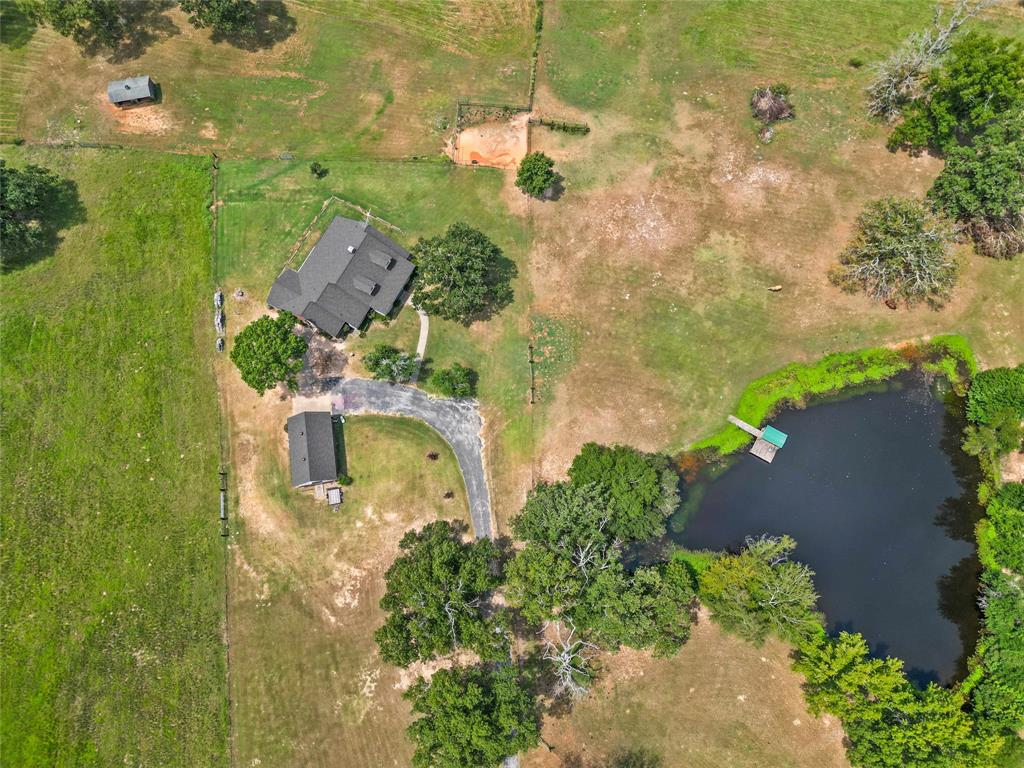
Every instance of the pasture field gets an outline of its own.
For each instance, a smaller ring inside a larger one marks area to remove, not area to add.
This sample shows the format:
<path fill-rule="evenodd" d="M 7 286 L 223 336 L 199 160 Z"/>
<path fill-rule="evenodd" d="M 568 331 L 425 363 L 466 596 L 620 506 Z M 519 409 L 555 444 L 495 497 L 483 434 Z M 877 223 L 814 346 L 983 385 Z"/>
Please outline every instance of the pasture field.
<path fill-rule="evenodd" d="M 0 491 L 4 545 L 0 562 L 4 624 L 0 721 L 4 764 L 24 766 L 107 766 L 111 765 L 218 766 L 227 765 L 227 712 L 224 631 L 224 545 L 217 517 L 219 450 L 209 271 L 208 162 L 203 159 L 134 151 L 7 149 L 0 153 L 11 165 L 41 164 L 75 184 L 64 206 L 51 214 L 64 225 L 55 252 L 2 275 L 0 326 L 3 364 Z"/>
<path fill-rule="evenodd" d="M 1024 291 L 1024 263 L 992 261 L 962 250 L 963 271 L 952 301 L 941 312 L 922 307 L 892 311 L 861 296 L 844 295 L 827 281 L 827 271 L 843 248 L 863 202 L 887 194 L 922 195 L 942 166 L 938 159 L 886 152 L 884 127 L 866 120 L 861 95 L 870 73 L 849 60 L 873 61 L 930 20 L 931 2 L 879 5 L 865 2 L 807 3 L 797 1 L 767 5 L 759 2 L 699 3 L 546 3 L 535 112 L 588 122 L 593 130 L 583 138 L 534 129 L 531 144 L 553 156 L 568 188 L 561 201 L 528 203 L 534 246 L 529 254 L 533 310 L 577 330 L 579 362 L 557 387 L 535 460 L 544 476 L 560 476 L 581 442 L 627 442 L 650 450 L 679 449 L 719 427 L 745 383 L 790 361 L 814 360 L 824 354 L 946 332 L 964 333 L 986 367 L 1024 358 L 1024 338 L 1017 330 L 1014 309 Z M 747 103 L 753 87 L 781 81 L 792 86 L 797 119 L 778 125 L 771 144 L 761 143 Z M 1024 12 L 1005 3 L 979 24 L 1024 35 Z"/>
<path fill-rule="evenodd" d="M 479 396 L 484 407 L 488 461 L 499 522 L 517 508 L 525 491 L 535 420 L 526 406 L 529 386 L 530 288 L 525 278 L 526 254 L 531 242 L 526 220 L 510 214 L 503 201 L 505 176 L 497 170 L 459 168 L 447 163 L 340 161 L 327 164 L 330 172 L 323 180 L 314 179 L 303 161 L 225 161 L 221 165 L 218 187 L 216 277 L 230 295 L 241 286 L 248 296 L 243 314 L 257 311 L 296 242 L 332 193 L 400 228 L 398 232 L 379 227 L 408 248 L 420 237 L 436 235 L 456 220 L 470 223 L 488 235 L 519 268 L 520 277 L 514 282 L 515 302 L 490 321 L 469 326 L 432 318 L 426 354 L 430 366 L 445 367 L 456 361 L 479 371 Z M 387 326 L 376 320 L 364 338 L 351 335 L 345 347 L 357 356 L 351 361 L 358 371 L 359 357 L 377 342 L 393 343 L 413 353 L 418 335 L 418 319 L 408 306 Z M 327 226 L 335 213 L 360 218 L 358 211 L 333 202 L 318 223 L 318 230 Z M 313 232 L 294 260 L 297 267 L 317 238 Z M 235 303 L 229 298 L 229 325 Z"/>
<path fill-rule="evenodd" d="M 427 426 L 414 420 L 364 416 L 347 418 L 344 428 L 347 468 L 353 480 L 338 511 L 290 489 L 285 465 L 271 450 L 260 459 L 257 483 L 242 500 L 240 532 L 234 541 L 231 574 L 231 661 L 235 764 L 241 766 L 407 766 L 412 751 L 404 732 L 410 718 L 409 705 L 400 696 L 415 677 L 381 662 L 372 635 L 385 617 L 377 605 L 384 589 L 383 574 L 393 561 L 403 532 L 436 519 L 470 521 L 463 483 L 453 454 L 443 440 Z M 431 451 L 440 454 L 435 462 L 426 457 Z M 450 489 L 455 497 L 443 498 Z"/>
<path fill-rule="evenodd" d="M 225 157 L 274 156 L 286 152 L 325 157 L 368 156 L 439 156 L 459 97 L 524 104 L 528 96 L 534 9 L 532 0 L 443 2 L 428 0 L 409 2 L 365 0 L 299 0 L 261 3 L 265 34 L 251 45 L 212 41 L 208 30 L 196 30 L 178 9 L 165 10 L 146 20 L 148 39 L 125 56 L 84 56 L 74 42 L 24 22 L 3 39 L 0 55 L 21 87 L 20 98 L 3 91 L 3 135 L 33 142 L 103 142 L 198 153 L 216 151 Z M 161 85 L 160 104 L 142 109 L 118 111 L 106 103 L 106 83 L 112 79 L 145 72 Z"/>

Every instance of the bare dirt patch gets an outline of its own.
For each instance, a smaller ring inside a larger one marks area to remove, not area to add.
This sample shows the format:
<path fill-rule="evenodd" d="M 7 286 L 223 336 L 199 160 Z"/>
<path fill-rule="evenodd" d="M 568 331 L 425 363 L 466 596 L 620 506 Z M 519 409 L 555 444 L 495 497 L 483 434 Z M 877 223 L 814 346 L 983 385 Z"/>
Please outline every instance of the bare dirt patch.
<path fill-rule="evenodd" d="M 103 91 L 95 96 L 100 106 L 101 111 L 111 119 L 117 131 L 128 134 L 141 135 L 163 136 L 176 128 L 176 123 L 169 113 L 160 104 L 148 104 L 122 109 L 110 104 L 107 94 Z"/>
<path fill-rule="evenodd" d="M 515 169 L 528 151 L 528 113 L 523 113 L 507 121 L 491 121 L 467 127 L 458 133 L 449 149 L 449 154 L 456 163 L 462 165 L 478 165 L 503 169 Z"/>

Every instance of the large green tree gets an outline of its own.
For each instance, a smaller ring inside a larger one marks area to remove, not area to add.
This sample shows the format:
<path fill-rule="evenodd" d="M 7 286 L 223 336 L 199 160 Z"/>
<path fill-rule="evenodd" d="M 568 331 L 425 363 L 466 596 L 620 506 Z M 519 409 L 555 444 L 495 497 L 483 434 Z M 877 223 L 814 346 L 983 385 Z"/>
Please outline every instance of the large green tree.
<path fill-rule="evenodd" d="M 924 301 L 934 306 L 939 305 L 948 297 L 956 280 L 958 266 L 950 251 L 951 232 L 942 220 L 935 216 L 918 201 L 894 197 L 888 197 L 869 203 L 858 217 L 855 237 L 840 256 L 838 265 L 831 270 L 829 275 L 832 281 L 847 291 L 865 291 L 874 298 L 892 302 L 901 300 L 909 304 Z"/>
<path fill-rule="evenodd" d="M 1000 38 L 977 32 L 969 32 L 953 43 L 941 66 L 931 70 L 925 88 L 925 95 L 904 108 L 904 121 L 894 129 L 889 139 L 890 148 L 907 147 L 913 149 L 929 148 L 947 154 L 959 144 L 966 143 L 996 120 L 1003 119 L 1024 109 L 1024 43 L 1010 38 Z"/>
<path fill-rule="evenodd" d="M 49 205 L 57 194 L 61 181 L 56 175 L 46 168 L 34 165 L 28 165 L 21 169 L 8 167 L 5 160 L 0 160 L 0 258 L 5 265 L 24 259 L 42 246 L 45 239 L 45 228 Z"/>
<path fill-rule="evenodd" d="M 664 533 L 664 520 L 675 511 L 679 503 L 678 476 L 665 457 L 643 453 L 632 447 L 623 445 L 605 446 L 590 442 L 584 445 L 573 461 L 568 473 L 574 484 L 596 483 L 607 491 L 612 515 L 608 526 L 611 533 L 624 542 L 644 540 Z"/>
<path fill-rule="evenodd" d="M 418 365 L 418 361 L 414 356 L 404 352 L 391 345 L 385 344 L 377 344 L 363 357 L 363 364 L 375 379 L 387 380 L 394 382 L 407 382 L 415 375 Z"/>
<path fill-rule="evenodd" d="M 526 194 L 535 197 L 540 197 L 558 181 L 558 175 L 553 171 L 554 161 L 544 153 L 536 151 L 525 155 L 518 167 L 515 185 Z"/>
<path fill-rule="evenodd" d="M 804 564 L 789 560 L 789 556 L 797 543 L 788 536 L 775 537 L 763 536 L 757 539 L 749 538 L 739 554 L 717 558 L 700 574 L 699 591 L 701 601 L 711 610 L 713 618 L 727 630 L 757 644 L 762 643 L 770 633 L 794 642 L 819 630 L 821 619 L 815 608 L 817 597 L 812 579 L 814 573 Z"/>
<path fill-rule="evenodd" d="M 981 371 L 972 379 L 967 399 L 967 415 L 970 421 L 979 424 L 988 424 L 994 422 L 1003 412 L 1009 412 L 1024 421 L 1024 363 L 1015 368 L 1001 367 Z"/>
<path fill-rule="evenodd" d="M 947 153 L 945 166 L 928 193 L 937 208 L 969 229 L 980 252 L 996 257 L 1008 258 L 1024 251 L 1024 106 L 1019 114 L 995 121 L 969 144 L 955 146 Z"/>
<path fill-rule="evenodd" d="M 98 46 L 108 48 L 116 48 L 132 33 L 127 18 L 127 12 L 133 4 L 127 0 L 43 0 L 38 10 L 42 18 L 47 22 L 60 34 L 71 38 L 82 46 Z"/>
<path fill-rule="evenodd" d="M 413 282 L 413 304 L 431 315 L 464 323 L 484 318 L 511 302 L 513 295 L 511 280 L 516 274 L 515 264 L 504 256 L 500 248 L 481 232 L 463 223 L 456 223 L 449 226 L 443 235 L 422 239 L 412 248 L 411 255 L 417 269 Z"/>
<path fill-rule="evenodd" d="M 456 362 L 448 368 L 436 370 L 431 376 L 430 381 L 445 397 L 472 397 L 475 393 L 477 375 L 475 371 Z"/>
<path fill-rule="evenodd" d="M 428 660 L 463 647 L 472 649 L 484 659 L 499 660 L 508 658 L 508 623 L 504 610 L 488 610 L 488 596 L 501 582 L 497 548 L 491 540 L 462 541 L 462 529 L 446 521 L 434 521 L 419 531 L 407 531 L 400 543 L 401 554 L 386 573 L 386 591 L 380 602 L 381 608 L 388 612 L 386 622 L 375 634 L 383 660 L 403 667 L 415 660 Z"/>
<path fill-rule="evenodd" d="M 188 15 L 190 23 L 199 28 L 211 28 L 214 32 L 222 35 L 229 34 L 256 34 L 256 3 L 251 0 L 180 0 L 180 7 Z"/>
<path fill-rule="evenodd" d="M 294 332 L 296 317 L 288 312 L 281 312 L 277 317 L 263 316 L 252 322 L 235 337 L 230 356 L 240 372 L 242 380 L 261 395 L 281 382 L 285 382 L 289 389 L 297 389 L 297 375 L 302 369 L 303 359 L 308 347 L 307 341 Z"/>
<path fill-rule="evenodd" d="M 515 667 L 506 665 L 493 670 L 482 667 L 459 667 L 436 671 L 429 682 L 422 679 L 404 695 L 412 702 L 412 713 L 418 716 L 407 731 L 416 747 L 412 762 L 415 768 L 486 768 L 499 765 L 505 757 L 530 749 L 539 742 L 538 711 L 536 700 L 519 678 Z"/>

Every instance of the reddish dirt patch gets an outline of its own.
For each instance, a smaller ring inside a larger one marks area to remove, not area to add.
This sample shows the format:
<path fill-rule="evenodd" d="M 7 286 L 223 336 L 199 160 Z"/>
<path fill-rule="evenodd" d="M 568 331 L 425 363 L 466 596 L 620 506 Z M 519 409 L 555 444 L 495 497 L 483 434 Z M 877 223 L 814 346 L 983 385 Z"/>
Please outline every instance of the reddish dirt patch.
<path fill-rule="evenodd" d="M 524 113 L 506 121 L 494 121 L 468 127 L 462 130 L 455 138 L 449 152 L 454 161 L 461 165 L 478 165 L 503 169 L 515 169 L 528 151 L 528 114 Z"/>
<path fill-rule="evenodd" d="M 97 95 L 101 110 L 111 118 L 117 131 L 129 134 L 162 136 L 175 128 L 175 122 L 167 111 L 158 104 L 148 104 L 122 109 L 110 104 L 105 91 Z"/>

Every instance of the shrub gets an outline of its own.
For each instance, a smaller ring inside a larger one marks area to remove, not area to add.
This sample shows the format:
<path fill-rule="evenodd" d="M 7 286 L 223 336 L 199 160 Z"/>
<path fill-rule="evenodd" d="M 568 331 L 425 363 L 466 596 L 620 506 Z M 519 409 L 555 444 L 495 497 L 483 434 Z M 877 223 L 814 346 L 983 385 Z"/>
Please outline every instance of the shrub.
<path fill-rule="evenodd" d="M 281 312 L 277 317 L 263 316 L 252 322 L 236 336 L 229 356 L 239 370 L 243 381 L 261 395 L 281 382 L 285 382 L 290 390 L 297 390 L 297 374 L 301 371 L 308 344 L 306 340 L 294 333 L 296 317 L 288 312 Z"/>
<path fill-rule="evenodd" d="M 318 179 L 323 179 L 330 171 L 315 160 L 309 166 L 311 174 Z"/>
<path fill-rule="evenodd" d="M 521 161 L 518 168 L 515 185 L 526 194 L 535 197 L 540 197 L 558 181 L 558 175 L 553 171 L 554 161 L 542 152 L 530 152 Z"/>
<path fill-rule="evenodd" d="M 782 120 L 792 119 L 796 116 L 794 110 L 789 100 L 790 88 L 784 84 L 772 84 L 774 85 L 754 89 L 751 96 L 751 109 L 754 117 L 766 125 L 769 125 Z"/>
<path fill-rule="evenodd" d="M 977 424 L 989 424 L 994 422 L 1002 412 L 1010 412 L 1020 419 L 1024 419 L 1024 363 L 1014 368 L 995 368 L 980 372 L 972 380 L 967 399 L 967 415 L 969 420 Z"/>
<path fill-rule="evenodd" d="M 397 382 L 408 382 L 416 372 L 418 363 L 415 357 L 399 350 L 393 346 L 386 344 L 377 344 L 363 358 L 364 365 L 371 373 L 375 379 Z"/>
<path fill-rule="evenodd" d="M 450 368 L 437 370 L 431 376 L 430 381 L 433 386 L 446 397 L 460 398 L 471 397 L 475 394 L 477 375 L 475 371 L 456 362 Z"/>
<path fill-rule="evenodd" d="M 934 306 L 940 305 L 949 295 L 957 277 L 957 264 L 949 251 L 950 231 L 943 221 L 933 215 L 919 202 L 903 198 L 889 197 L 869 203 L 858 218 L 858 232 L 840 257 L 839 264 L 830 271 L 831 280 L 846 291 L 864 290 L 874 298 L 892 302 L 902 300 L 909 305 L 922 300 Z"/>
<path fill-rule="evenodd" d="M 413 283 L 415 306 L 431 315 L 464 323 L 484 318 L 512 301 L 513 295 L 511 280 L 517 272 L 515 265 L 503 255 L 502 251 L 481 232 L 463 223 L 455 223 L 448 227 L 444 235 L 420 240 L 413 248 L 411 254 L 417 268 Z"/>

